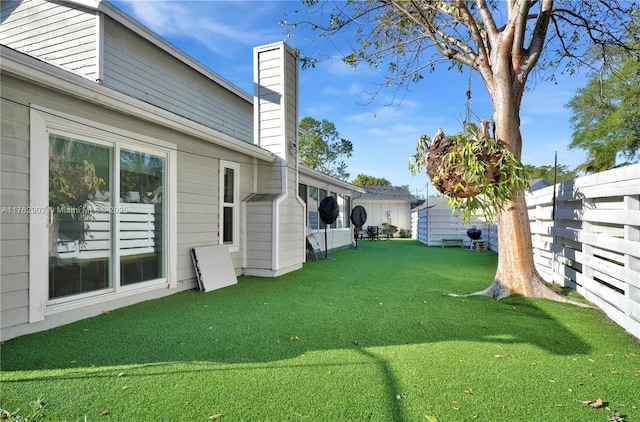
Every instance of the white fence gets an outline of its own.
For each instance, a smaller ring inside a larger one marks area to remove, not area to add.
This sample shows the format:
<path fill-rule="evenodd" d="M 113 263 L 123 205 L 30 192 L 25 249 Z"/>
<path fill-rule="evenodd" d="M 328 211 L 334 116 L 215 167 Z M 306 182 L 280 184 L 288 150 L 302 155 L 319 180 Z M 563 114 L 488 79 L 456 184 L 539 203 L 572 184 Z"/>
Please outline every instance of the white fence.
<path fill-rule="evenodd" d="M 531 226 L 535 266 L 543 278 L 574 289 L 600 308 L 613 320 L 635 336 L 640 337 L 640 163 L 579 178 L 572 181 L 557 185 L 554 210 L 554 186 L 548 187 L 534 192 L 526 196 Z M 443 210 L 430 209 L 412 212 L 412 233 L 414 238 L 429 245 L 440 245 L 442 237 L 466 237 L 466 229 L 471 225 L 462 223 L 457 214 L 452 215 L 450 210 L 444 210 L 449 219 L 442 216 Z M 492 250 L 497 251 L 498 239 L 496 229 L 477 222 Z"/>
<path fill-rule="evenodd" d="M 158 218 L 162 214 L 157 212 L 157 204 L 127 203 L 122 205 L 122 212 L 118 213 L 120 221 L 119 244 L 119 255 L 124 256 L 154 253 L 161 242 L 157 242 L 157 237 L 162 234 L 158 230 Z M 87 259 L 106 258 L 111 256 L 112 219 L 115 215 L 109 211 L 111 203 L 95 201 L 94 205 L 99 211 L 93 212 L 91 219 L 81 224 L 80 230 L 85 232 L 82 240 L 77 240 L 77 235 L 71 240 L 65 240 L 64 236 L 59 236 L 57 250 L 59 258 L 68 259 Z M 82 230 L 82 224 L 87 226 Z"/>

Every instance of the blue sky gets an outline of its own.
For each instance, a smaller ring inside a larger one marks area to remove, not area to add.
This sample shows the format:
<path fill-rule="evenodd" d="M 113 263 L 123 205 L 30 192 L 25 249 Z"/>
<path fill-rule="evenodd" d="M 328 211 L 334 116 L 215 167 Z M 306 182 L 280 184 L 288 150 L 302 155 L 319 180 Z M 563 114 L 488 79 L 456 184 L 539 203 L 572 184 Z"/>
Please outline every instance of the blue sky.
<path fill-rule="evenodd" d="M 465 115 L 469 72 L 448 71 L 445 64 L 403 93 L 402 101 L 394 100 L 394 89 L 384 88 L 372 99 L 383 75 L 376 69 L 363 66 L 353 69 L 338 61 L 336 48 L 353 40 L 345 38 L 322 47 L 322 55 L 327 58 L 314 68 L 300 71 L 300 118 L 307 116 L 332 121 L 342 136 L 354 144 L 353 156 L 346 160 L 351 181 L 359 173 L 388 179 L 393 185 L 409 185 L 411 192 L 422 195 L 426 193 L 427 176 L 422 173 L 412 178 L 407 167 L 408 159 L 414 153 L 417 140 L 423 134 L 434 135 L 440 126 L 447 135 L 460 131 Z M 308 10 L 298 1 L 111 1 L 119 8 L 189 55 L 246 92 L 253 94 L 253 47 L 283 40 L 307 55 L 317 52 L 321 46 L 308 34 L 300 34 L 288 39 L 279 23 L 283 19 L 296 22 L 301 18 L 295 12 Z M 558 162 L 572 169 L 587 160 L 582 150 L 568 150 L 572 132 L 569 124 L 570 112 L 565 106 L 578 88 L 585 85 L 584 74 L 572 77 L 559 75 L 556 83 L 541 83 L 525 94 L 521 109 L 521 128 L 523 139 L 523 163 L 535 165 L 553 165 L 554 153 L 558 152 Z M 491 107 L 481 80 L 476 74 L 472 79 L 472 112 L 479 118 L 491 118 Z M 429 194 L 435 194 L 435 189 L 429 184 Z"/>

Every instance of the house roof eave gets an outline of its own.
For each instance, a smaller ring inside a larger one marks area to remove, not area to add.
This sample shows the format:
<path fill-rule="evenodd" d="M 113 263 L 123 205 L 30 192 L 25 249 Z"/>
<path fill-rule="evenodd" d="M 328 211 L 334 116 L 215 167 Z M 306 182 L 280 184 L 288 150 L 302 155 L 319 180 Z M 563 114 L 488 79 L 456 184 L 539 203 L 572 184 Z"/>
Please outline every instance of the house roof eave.
<path fill-rule="evenodd" d="M 134 19 L 119 8 L 105 0 L 68 0 L 68 2 L 74 4 L 92 9 L 102 13 L 116 21 L 158 47 L 185 64 L 218 84 L 237 96 L 253 105 L 253 96 L 241 89 L 174 46 L 138 21 Z"/>
<path fill-rule="evenodd" d="M 0 68 L 2 72 L 69 95 L 92 103 L 190 135 L 211 143 L 269 162 L 274 162 L 277 157 L 269 151 L 252 144 L 247 143 L 165 110 L 89 80 L 82 76 L 40 59 L 5 46 L 0 44 Z"/>
<path fill-rule="evenodd" d="M 300 174 L 306 175 L 345 189 L 360 193 L 366 192 L 360 187 L 325 174 L 319 171 L 303 165 L 299 164 L 299 170 Z"/>

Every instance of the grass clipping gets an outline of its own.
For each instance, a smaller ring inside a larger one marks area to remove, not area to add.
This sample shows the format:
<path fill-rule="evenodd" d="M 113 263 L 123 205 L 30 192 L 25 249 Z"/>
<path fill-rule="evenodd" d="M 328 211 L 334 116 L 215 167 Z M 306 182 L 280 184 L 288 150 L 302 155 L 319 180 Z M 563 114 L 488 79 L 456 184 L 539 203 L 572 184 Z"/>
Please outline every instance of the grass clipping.
<path fill-rule="evenodd" d="M 523 164 L 506 146 L 502 141 L 489 137 L 488 121 L 482 120 L 480 129 L 475 123 L 466 123 L 463 131 L 453 136 L 445 136 L 441 128 L 432 140 L 425 134 L 420 138 L 416 147 L 416 154 L 410 159 L 409 168 L 412 174 L 419 173 L 424 165 L 434 187 L 446 196 L 453 210 L 461 209 L 463 220 L 468 221 L 477 216 L 477 210 L 481 211 L 487 221 L 496 221 L 497 211 L 501 209 L 518 194 L 528 188 L 527 176 Z"/>

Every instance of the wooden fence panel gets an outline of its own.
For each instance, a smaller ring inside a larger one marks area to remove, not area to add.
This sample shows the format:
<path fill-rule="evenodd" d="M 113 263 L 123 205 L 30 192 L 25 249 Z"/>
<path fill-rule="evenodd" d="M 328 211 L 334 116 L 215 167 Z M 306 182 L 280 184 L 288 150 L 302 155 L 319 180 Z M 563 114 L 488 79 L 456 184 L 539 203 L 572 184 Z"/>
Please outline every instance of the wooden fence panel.
<path fill-rule="evenodd" d="M 613 320 L 635 336 L 640 336 L 640 206 L 640 164 L 582 177 L 556 186 L 556 200 L 555 221 L 549 214 L 548 209 L 553 207 L 553 186 L 528 194 L 527 201 L 532 228 L 535 264 L 539 273 L 547 280 L 575 289 L 593 303 L 599 307 Z"/>

